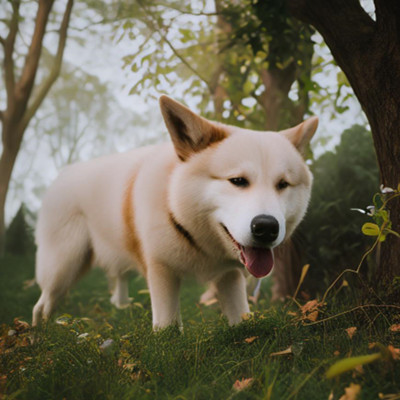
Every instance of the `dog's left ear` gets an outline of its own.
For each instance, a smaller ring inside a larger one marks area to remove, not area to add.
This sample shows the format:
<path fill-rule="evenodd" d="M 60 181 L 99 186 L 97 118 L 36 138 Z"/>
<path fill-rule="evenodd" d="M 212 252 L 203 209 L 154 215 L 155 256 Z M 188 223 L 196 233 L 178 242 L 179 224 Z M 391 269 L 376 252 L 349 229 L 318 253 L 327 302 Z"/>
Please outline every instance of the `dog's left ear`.
<path fill-rule="evenodd" d="M 318 126 L 318 117 L 314 116 L 296 126 L 279 132 L 281 134 L 283 134 L 286 138 L 290 140 L 300 153 L 304 155 L 306 151 L 308 145 L 311 139 L 315 133 Z"/>
<path fill-rule="evenodd" d="M 178 157 L 183 161 L 187 160 L 192 154 L 203 150 L 213 143 L 221 141 L 227 137 L 228 133 L 224 127 L 210 121 L 196 114 L 180 103 L 172 99 L 165 95 L 162 95 L 159 100 L 161 110 L 164 120 L 173 142 Z"/>

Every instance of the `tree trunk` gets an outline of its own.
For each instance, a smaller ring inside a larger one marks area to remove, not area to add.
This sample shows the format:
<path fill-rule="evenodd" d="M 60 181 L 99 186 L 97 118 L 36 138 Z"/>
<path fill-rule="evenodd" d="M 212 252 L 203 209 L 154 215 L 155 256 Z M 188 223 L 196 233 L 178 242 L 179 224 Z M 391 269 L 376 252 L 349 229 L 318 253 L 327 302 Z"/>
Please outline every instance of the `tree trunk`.
<path fill-rule="evenodd" d="M 396 189 L 400 181 L 400 36 L 400 3 L 396 0 L 375 0 L 376 22 L 364 11 L 358 0 L 331 0 L 322 4 L 319 0 L 286 0 L 294 15 L 304 22 L 312 24 L 323 36 L 335 59 L 346 75 L 370 123 L 380 171 L 380 178 L 383 185 Z M 400 276 L 400 244 L 398 238 L 389 234 L 381 249 L 378 274 L 374 281 L 378 287 L 388 287 L 395 276 Z M 393 230 L 400 232 L 400 202 L 398 199 L 388 204 Z"/>
<path fill-rule="evenodd" d="M 21 142 L 17 143 L 13 141 L 13 143 L 3 141 L 3 150 L 0 159 L 0 256 L 4 254 L 5 242 L 5 204 L 12 172 L 20 146 Z M 15 135 L 16 132 L 14 128 L 16 128 L 12 123 L 4 122 L 3 125 L 3 134 L 7 137 L 14 135 L 14 137 L 22 135 Z"/>

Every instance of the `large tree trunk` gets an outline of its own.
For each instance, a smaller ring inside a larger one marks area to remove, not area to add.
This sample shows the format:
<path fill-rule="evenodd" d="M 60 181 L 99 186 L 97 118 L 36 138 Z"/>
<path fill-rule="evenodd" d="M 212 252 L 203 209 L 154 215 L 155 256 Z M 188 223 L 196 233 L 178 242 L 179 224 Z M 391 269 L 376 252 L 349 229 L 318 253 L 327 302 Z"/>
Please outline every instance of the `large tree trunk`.
<path fill-rule="evenodd" d="M 359 0 L 331 0 L 327 3 L 316 0 L 286 0 L 293 14 L 303 21 L 312 24 L 323 36 L 335 59 L 346 75 L 367 117 L 370 124 L 379 165 L 381 182 L 385 186 L 396 188 L 400 180 L 400 22 L 400 2 L 396 0 L 375 0 L 376 12 L 376 22 L 360 6 Z M 400 276 L 400 244 L 398 239 L 390 234 L 382 246 L 380 256 L 378 278 L 374 281 L 380 286 L 385 286 L 392 281 L 395 276 Z M 400 232 L 400 201 L 396 200 L 388 205 L 393 230 Z"/>

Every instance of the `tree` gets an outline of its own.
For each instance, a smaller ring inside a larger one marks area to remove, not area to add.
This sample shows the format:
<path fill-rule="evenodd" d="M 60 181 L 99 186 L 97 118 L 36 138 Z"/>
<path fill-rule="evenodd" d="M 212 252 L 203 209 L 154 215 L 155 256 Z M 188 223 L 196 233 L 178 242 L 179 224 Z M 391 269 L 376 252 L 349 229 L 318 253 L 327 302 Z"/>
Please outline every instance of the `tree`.
<path fill-rule="evenodd" d="M 33 30 L 28 49 L 22 61 L 22 69 L 18 68 L 17 58 L 19 54 L 18 41 L 18 35 L 22 18 L 20 10 L 21 0 L 14 0 L 9 3 L 11 7 L 9 20 L 1 21 L 8 26 L 8 34 L 4 37 L 0 35 L 0 44 L 3 49 L 3 77 L 6 94 L 6 102 L 5 109 L 0 111 L 0 119 L 2 126 L 2 151 L 0 159 L 0 254 L 4 251 L 5 229 L 5 204 L 11 176 L 26 128 L 45 98 L 60 72 L 67 36 L 67 31 L 74 0 L 68 0 L 59 28 L 58 45 L 51 72 L 45 77 L 39 85 L 35 86 L 36 77 L 39 67 L 43 43 L 49 21 L 49 17 L 53 8 L 54 0 L 39 0 Z"/>
<path fill-rule="evenodd" d="M 202 11 L 194 1 L 190 6 L 180 1 L 171 1 L 164 3 L 138 0 L 137 5 L 119 9 L 119 18 L 123 18 L 122 26 L 125 33 L 137 41 L 142 37 L 137 53 L 125 57 L 126 66 L 130 66 L 133 71 L 141 76 L 132 90 L 141 92 L 154 89 L 165 91 L 166 86 L 179 86 L 186 82 L 184 94 L 201 99 L 199 107 L 204 114 L 211 118 L 252 128 L 274 130 L 291 126 L 301 121 L 309 106 L 308 94 L 311 89 L 311 60 L 313 52 L 313 44 L 311 40 L 312 29 L 289 16 L 280 2 L 269 0 L 267 4 L 250 1 L 232 2 L 225 0 L 214 0 L 214 11 Z M 266 14 L 267 7 L 269 19 L 265 22 L 261 17 Z M 293 99 L 289 95 L 290 91 L 295 91 L 297 98 Z"/>
<path fill-rule="evenodd" d="M 400 82 L 399 78 L 400 68 L 400 2 L 396 0 L 374 0 L 375 10 L 375 18 L 368 14 L 361 5 L 359 0 L 332 0 L 325 2 L 314 0 L 287 0 L 287 4 L 293 15 L 302 21 L 312 25 L 320 32 L 331 51 L 336 61 L 346 75 L 367 117 L 371 128 L 379 166 L 381 183 L 385 186 L 397 188 L 400 180 L 400 136 L 399 132 L 400 120 Z M 382 245 L 378 276 L 375 282 L 384 287 L 400 274 L 400 246 L 396 236 L 390 235 Z M 400 202 L 398 198 L 389 205 L 392 228 L 400 233 Z"/>

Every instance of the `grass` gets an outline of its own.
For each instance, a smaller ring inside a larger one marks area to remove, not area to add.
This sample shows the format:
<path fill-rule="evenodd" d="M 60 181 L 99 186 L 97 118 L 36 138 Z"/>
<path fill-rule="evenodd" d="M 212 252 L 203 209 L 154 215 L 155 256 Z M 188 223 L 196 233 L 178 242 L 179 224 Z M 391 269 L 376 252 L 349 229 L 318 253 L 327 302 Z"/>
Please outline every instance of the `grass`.
<path fill-rule="evenodd" d="M 79 283 L 59 306 L 53 319 L 41 328 L 32 329 L 21 321 L 30 321 L 32 308 L 39 295 L 39 289 L 35 286 L 23 289 L 23 283 L 34 275 L 33 257 L 7 257 L 0 262 L 0 399 L 8 399 L 200 399 L 329 399 L 339 399 L 351 384 L 359 385 L 360 399 L 400 399 L 400 361 L 396 359 L 396 351 L 400 346 L 400 333 L 389 329 L 400 322 L 400 310 L 393 308 L 365 307 L 346 313 L 351 307 L 358 307 L 350 292 L 339 301 L 338 296 L 328 299 L 328 305 L 320 308 L 317 323 L 311 326 L 306 318 L 307 312 L 289 301 L 284 304 L 269 306 L 266 293 L 257 306 L 253 306 L 254 315 L 239 325 L 231 328 L 221 315 L 217 305 L 211 307 L 199 306 L 197 302 L 203 288 L 190 281 L 185 283 L 182 294 L 182 305 L 184 332 L 172 327 L 156 334 L 151 329 L 150 301 L 143 278 L 133 276 L 130 289 L 134 297 L 134 304 L 126 310 L 117 310 L 110 305 L 106 281 L 101 271 L 95 269 Z M 380 360 L 349 371 L 330 379 L 326 378 L 326 372 L 331 365 L 343 358 L 370 354 L 382 351 Z M 356 333 L 350 338 L 346 328 L 357 327 Z M 320 319 L 344 313 L 340 316 L 318 323 Z M 240 390 L 235 389 L 238 380 L 245 387 Z M 378 342 L 382 345 L 371 349 L 373 342 Z M 288 349 L 287 354 L 272 355 Z"/>

